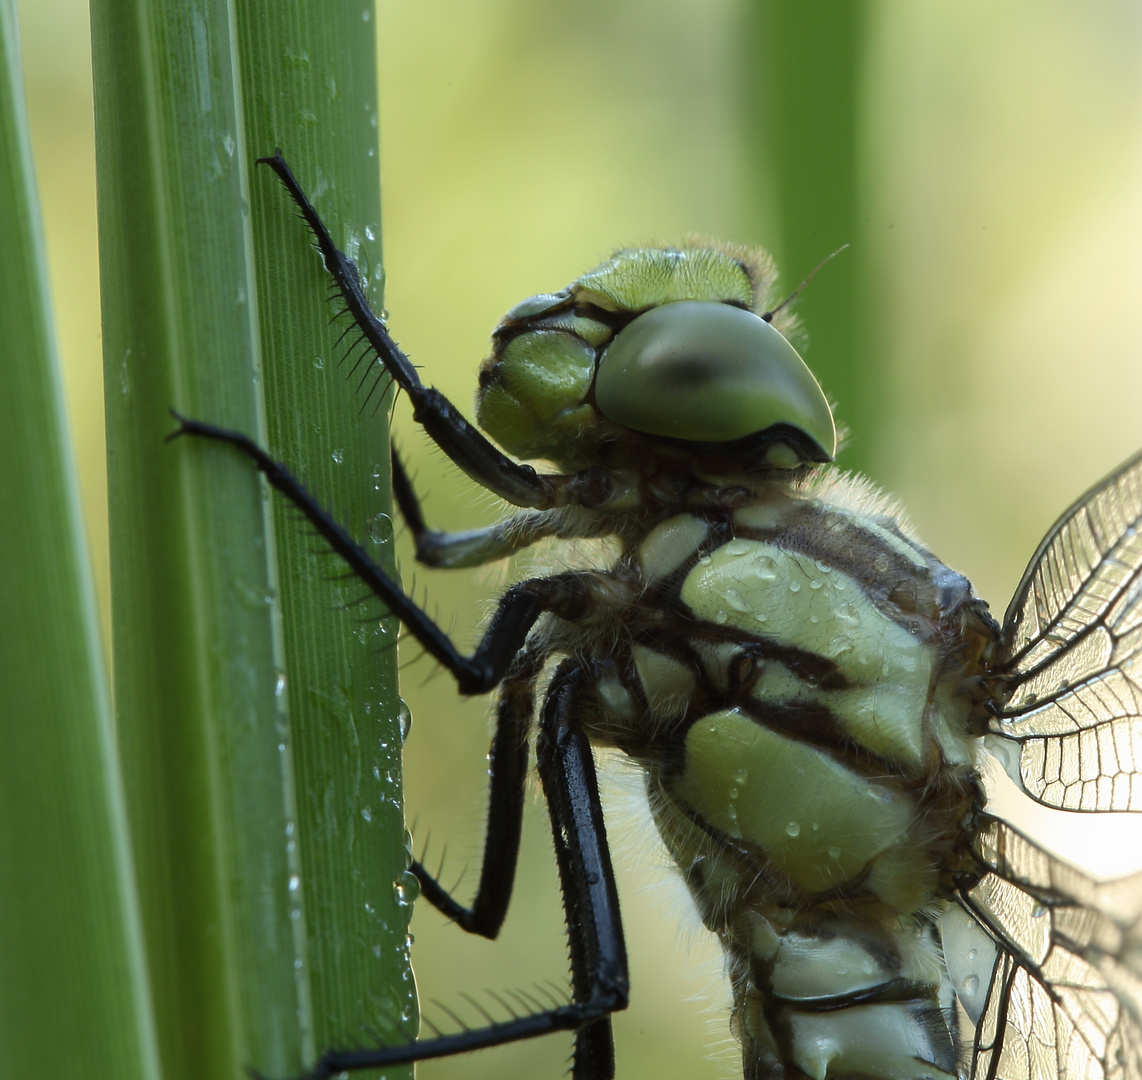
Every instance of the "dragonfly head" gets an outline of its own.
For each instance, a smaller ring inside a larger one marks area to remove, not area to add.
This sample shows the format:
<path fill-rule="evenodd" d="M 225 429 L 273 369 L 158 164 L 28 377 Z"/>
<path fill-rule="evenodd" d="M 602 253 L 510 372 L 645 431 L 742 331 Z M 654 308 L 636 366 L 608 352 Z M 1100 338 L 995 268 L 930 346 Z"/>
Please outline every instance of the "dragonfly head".
<path fill-rule="evenodd" d="M 596 462 L 604 446 L 647 439 L 682 450 L 735 457 L 757 468 L 790 468 L 833 460 L 837 435 L 829 405 L 818 383 L 782 330 L 793 326 L 790 317 L 762 317 L 774 273 L 767 257 L 760 253 L 702 245 L 682 248 L 642 248 L 622 251 L 557 294 L 531 297 L 507 314 L 493 336 L 493 352 L 482 368 L 477 413 L 481 426 L 509 452 L 525 458 L 544 457 L 572 470 Z"/>

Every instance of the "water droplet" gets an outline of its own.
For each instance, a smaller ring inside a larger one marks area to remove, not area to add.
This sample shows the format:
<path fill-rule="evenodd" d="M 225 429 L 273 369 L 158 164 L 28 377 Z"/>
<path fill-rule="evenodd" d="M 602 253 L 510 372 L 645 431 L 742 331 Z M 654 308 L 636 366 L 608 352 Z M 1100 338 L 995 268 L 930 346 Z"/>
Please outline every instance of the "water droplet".
<path fill-rule="evenodd" d="M 742 612 L 749 610 L 749 605 L 737 589 L 731 588 L 726 590 L 724 599 L 734 611 Z"/>
<path fill-rule="evenodd" d="M 1035 902 L 1030 913 L 1032 918 L 1042 918 L 1047 912 L 1047 908 L 1041 902 Z"/>
<path fill-rule="evenodd" d="M 410 1021 L 413 1015 L 413 1009 L 411 1004 L 407 1004 L 401 1009 L 400 1016 L 402 1022 L 406 1022 Z"/>
<path fill-rule="evenodd" d="M 729 614 L 724 610 L 720 609 L 715 614 L 715 622 L 722 624 L 726 623 Z"/>
<path fill-rule="evenodd" d="M 733 780 L 735 784 L 745 784 L 748 778 L 748 768 L 742 767 L 735 771 L 733 775 Z"/>
<path fill-rule="evenodd" d="M 978 976 L 972 974 L 965 977 L 962 981 L 962 986 L 964 994 L 969 997 L 973 997 L 978 994 L 979 988 L 979 980 Z"/>
<path fill-rule="evenodd" d="M 754 616 L 754 620 L 759 623 L 763 623 L 767 622 L 768 616 L 764 613 L 756 613 Z"/>
<path fill-rule="evenodd" d="M 792 593 L 796 593 L 800 591 L 801 587 L 800 582 L 796 581 L 791 581 L 789 584 L 789 591 Z"/>
<path fill-rule="evenodd" d="M 841 852 L 840 848 L 836 846 L 830 846 L 828 849 L 828 854 L 830 858 L 835 859 L 839 859 Z"/>
<path fill-rule="evenodd" d="M 851 604 L 845 603 L 841 603 L 835 610 L 834 614 L 837 620 L 854 626 L 860 623 L 860 619 L 858 614 Z"/>
<path fill-rule="evenodd" d="M 279 672 L 276 679 L 274 693 L 276 697 L 280 697 L 284 695 L 286 688 L 286 676 L 284 672 Z"/>
<path fill-rule="evenodd" d="M 324 358 L 320 356 L 316 356 L 314 359 L 314 365 L 315 369 L 319 370 L 323 370 L 325 365 Z"/>
<path fill-rule="evenodd" d="M 368 532 L 371 542 L 380 545 L 391 542 L 394 532 L 393 522 L 387 514 L 380 512 L 370 518 L 368 524 Z"/>
<path fill-rule="evenodd" d="M 399 700 L 398 716 L 399 732 L 402 745 L 406 740 L 411 729 L 412 723 L 412 714 L 410 709 L 403 699 Z"/>
<path fill-rule="evenodd" d="M 339 448 L 332 450 L 331 457 L 334 462 L 339 465 L 343 463 L 344 457 L 344 451 Z"/>
<path fill-rule="evenodd" d="M 370 807 L 366 806 L 361 809 L 361 816 L 365 822 L 372 822 L 372 812 Z"/>
<path fill-rule="evenodd" d="M 289 875 L 287 887 L 289 892 L 294 893 L 300 889 L 301 882 L 300 875 L 293 873 Z"/>
<path fill-rule="evenodd" d="M 819 624 L 820 620 L 819 616 L 815 615 L 811 615 L 809 620 L 811 624 Z"/>
<path fill-rule="evenodd" d="M 394 898 L 397 906 L 402 908 L 410 906 L 420 896 L 420 887 L 418 879 L 410 870 L 404 870 L 394 882 Z"/>
<path fill-rule="evenodd" d="M 776 578 L 776 565 L 773 559 L 767 556 L 757 560 L 753 568 L 755 579 L 761 582 L 773 582 Z"/>
<path fill-rule="evenodd" d="M 706 566 L 711 564 L 712 560 L 709 554 L 705 554 L 700 557 L 698 561 L 699 565 Z"/>
<path fill-rule="evenodd" d="M 819 579 L 815 578 L 810 580 L 810 588 L 814 590 L 818 590 L 823 587 L 823 582 Z"/>
<path fill-rule="evenodd" d="M 366 238 L 371 241 L 375 239 L 375 234 L 374 230 L 371 225 L 365 225 L 364 231 Z"/>
<path fill-rule="evenodd" d="M 786 827 L 785 831 L 788 836 L 793 837 L 798 836 L 801 830 L 800 824 L 796 822 L 789 822 Z"/>

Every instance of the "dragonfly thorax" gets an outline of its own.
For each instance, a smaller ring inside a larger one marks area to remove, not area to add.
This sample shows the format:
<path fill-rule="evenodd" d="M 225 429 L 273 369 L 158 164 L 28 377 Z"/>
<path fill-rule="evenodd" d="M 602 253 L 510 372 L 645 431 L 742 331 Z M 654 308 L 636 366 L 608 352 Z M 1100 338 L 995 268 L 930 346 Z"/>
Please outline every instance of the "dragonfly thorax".
<path fill-rule="evenodd" d="M 966 582 L 905 534 L 894 519 L 867 508 L 840 482 L 838 502 L 817 496 L 815 487 L 769 483 L 736 508 L 679 513 L 653 527 L 614 573 L 625 580 L 627 602 L 600 649 L 581 625 L 559 649 L 590 654 L 599 685 L 595 714 L 584 721 L 593 742 L 617 746 L 645 767 L 653 817 L 707 924 L 725 947 L 734 982 L 736 1031 L 761 1075 L 780 1076 L 792 1064 L 811 1076 L 854 1072 L 917 1077 L 955 1075 L 954 1039 L 941 1017 L 950 993 L 938 957 L 936 916 L 973 866 L 970 827 L 982 800 L 977 774 L 980 656 L 997 630 Z"/>

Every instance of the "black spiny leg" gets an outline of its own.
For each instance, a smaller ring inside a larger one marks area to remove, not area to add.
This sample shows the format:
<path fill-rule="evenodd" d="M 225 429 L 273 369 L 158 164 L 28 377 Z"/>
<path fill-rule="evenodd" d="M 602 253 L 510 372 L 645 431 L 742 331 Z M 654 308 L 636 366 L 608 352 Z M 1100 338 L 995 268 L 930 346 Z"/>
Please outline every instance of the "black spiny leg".
<path fill-rule="evenodd" d="M 605 834 L 591 749 L 577 722 L 583 672 L 566 660 L 555 673 L 544 704 L 537 757 L 554 837 L 570 945 L 574 1001 L 566 1005 L 500 1023 L 394 1047 L 325 1053 L 305 1080 L 325 1080 L 339 1072 L 392 1065 L 457 1054 L 564 1030 L 577 1031 L 573 1080 L 611 1080 L 615 1071 L 609 1016 L 627 1006 L 629 978 L 615 883 Z"/>
<path fill-rule="evenodd" d="M 606 834 L 592 751 L 577 716 L 586 673 L 568 660 L 559 665 L 547 692 L 537 746 L 538 767 L 548 806 L 559 870 L 570 950 L 573 991 L 582 1018 L 577 1031 L 572 1075 L 575 1080 L 610 1080 L 614 1075 L 614 1054 L 610 1015 L 628 1006 L 629 974 L 616 885 Z"/>
<path fill-rule="evenodd" d="M 566 1005 L 479 1028 L 395 1047 L 325 1053 L 304 1080 L 323 1080 L 342 1072 L 447 1056 L 559 1031 L 576 1030 L 574 1080 L 611 1080 L 614 1056 L 608 1015 L 626 1006 L 628 982 L 625 947 L 590 746 L 577 721 L 582 671 L 566 660 L 557 671 L 545 699 L 537 757 L 555 840 L 571 954 L 574 1001 Z M 544 660 L 543 651 L 522 652 L 528 633 L 541 613 L 548 611 L 572 621 L 592 616 L 596 602 L 590 572 L 560 574 L 518 583 L 504 595 L 479 646 L 471 657 L 461 655 L 447 636 L 328 514 L 297 478 L 244 434 L 175 416 L 180 425 L 171 437 L 190 435 L 230 444 L 250 458 L 271 484 L 288 498 L 381 601 L 399 616 L 412 635 L 455 676 L 462 692 L 477 693 L 493 688 L 511 671 L 497 729 L 489 836 L 477 899 L 470 910 L 459 905 L 419 866 L 418 877 L 433 903 L 474 932 L 494 936 L 507 910 L 518 851 L 519 825 L 527 763 L 525 696 Z M 500 826 L 513 834 L 498 844 L 493 835 Z"/>
<path fill-rule="evenodd" d="M 363 549 L 284 465 L 276 461 L 245 434 L 179 416 L 172 412 L 180 427 L 168 438 L 189 435 L 229 444 L 250 458 L 271 484 L 297 507 L 346 564 L 390 611 L 397 615 L 410 634 L 455 677 L 461 693 L 479 695 L 498 686 L 540 615 L 546 611 L 574 621 L 592 613 L 596 602 L 592 590 L 593 575 L 586 573 L 565 573 L 520 582 L 505 592 L 479 645 L 471 656 L 464 656 L 440 628 Z"/>
<path fill-rule="evenodd" d="M 489 757 L 489 799 L 483 857 L 478 889 L 470 908 L 459 904 L 419 862 L 413 862 L 412 870 L 420 882 L 423 898 L 466 931 L 491 939 L 496 937 L 505 918 L 513 889 L 521 836 L 529 757 L 528 740 L 534 708 L 535 679 L 546 657 L 545 652 L 524 651 L 514 663 L 500 689 L 495 733 Z"/>
<path fill-rule="evenodd" d="M 544 509 L 554 502 L 551 485 L 530 467 L 511 461 L 469 423 L 441 392 L 423 385 L 413 365 L 392 339 L 383 323 L 372 310 L 362 290 L 356 264 L 337 248 L 321 219 L 278 150 L 274 156 L 257 160 L 271 168 L 281 181 L 315 237 L 316 244 L 353 320 L 392 378 L 408 396 L 413 405 L 414 417 L 438 446 L 472 479 L 514 505 Z"/>

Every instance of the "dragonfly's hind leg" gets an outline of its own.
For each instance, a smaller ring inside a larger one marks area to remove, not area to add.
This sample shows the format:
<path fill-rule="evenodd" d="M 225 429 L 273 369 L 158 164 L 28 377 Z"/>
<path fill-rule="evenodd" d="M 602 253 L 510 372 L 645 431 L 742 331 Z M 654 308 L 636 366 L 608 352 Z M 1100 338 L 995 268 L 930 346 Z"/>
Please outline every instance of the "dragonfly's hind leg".
<path fill-rule="evenodd" d="M 628 1006 L 629 974 L 616 885 L 606 834 L 591 746 L 578 721 L 586 673 L 567 660 L 557 669 L 546 696 L 537 746 L 538 767 L 549 812 L 559 871 L 570 950 L 574 1006 L 580 1013 L 572 1074 L 575 1080 L 609 1080 L 614 1074 L 614 1054 L 610 1015 Z"/>
<path fill-rule="evenodd" d="M 627 1006 L 629 977 L 615 882 L 604 827 L 591 748 L 578 723 L 585 672 L 567 660 L 557 669 L 545 700 L 537 749 L 538 767 L 548 807 L 559 869 L 570 950 L 574 999 L 567 1004 L 483 1027 L 418 1041 L 401 1046 L 325 1053 L 305 1080 L 326 1080 L 337 1073 L 448 1056 L 569 1029 L 577 1032 L 572 1077 L 576 1080 L 612 1080 L 615 1060 L 609 1015 Z"/>

